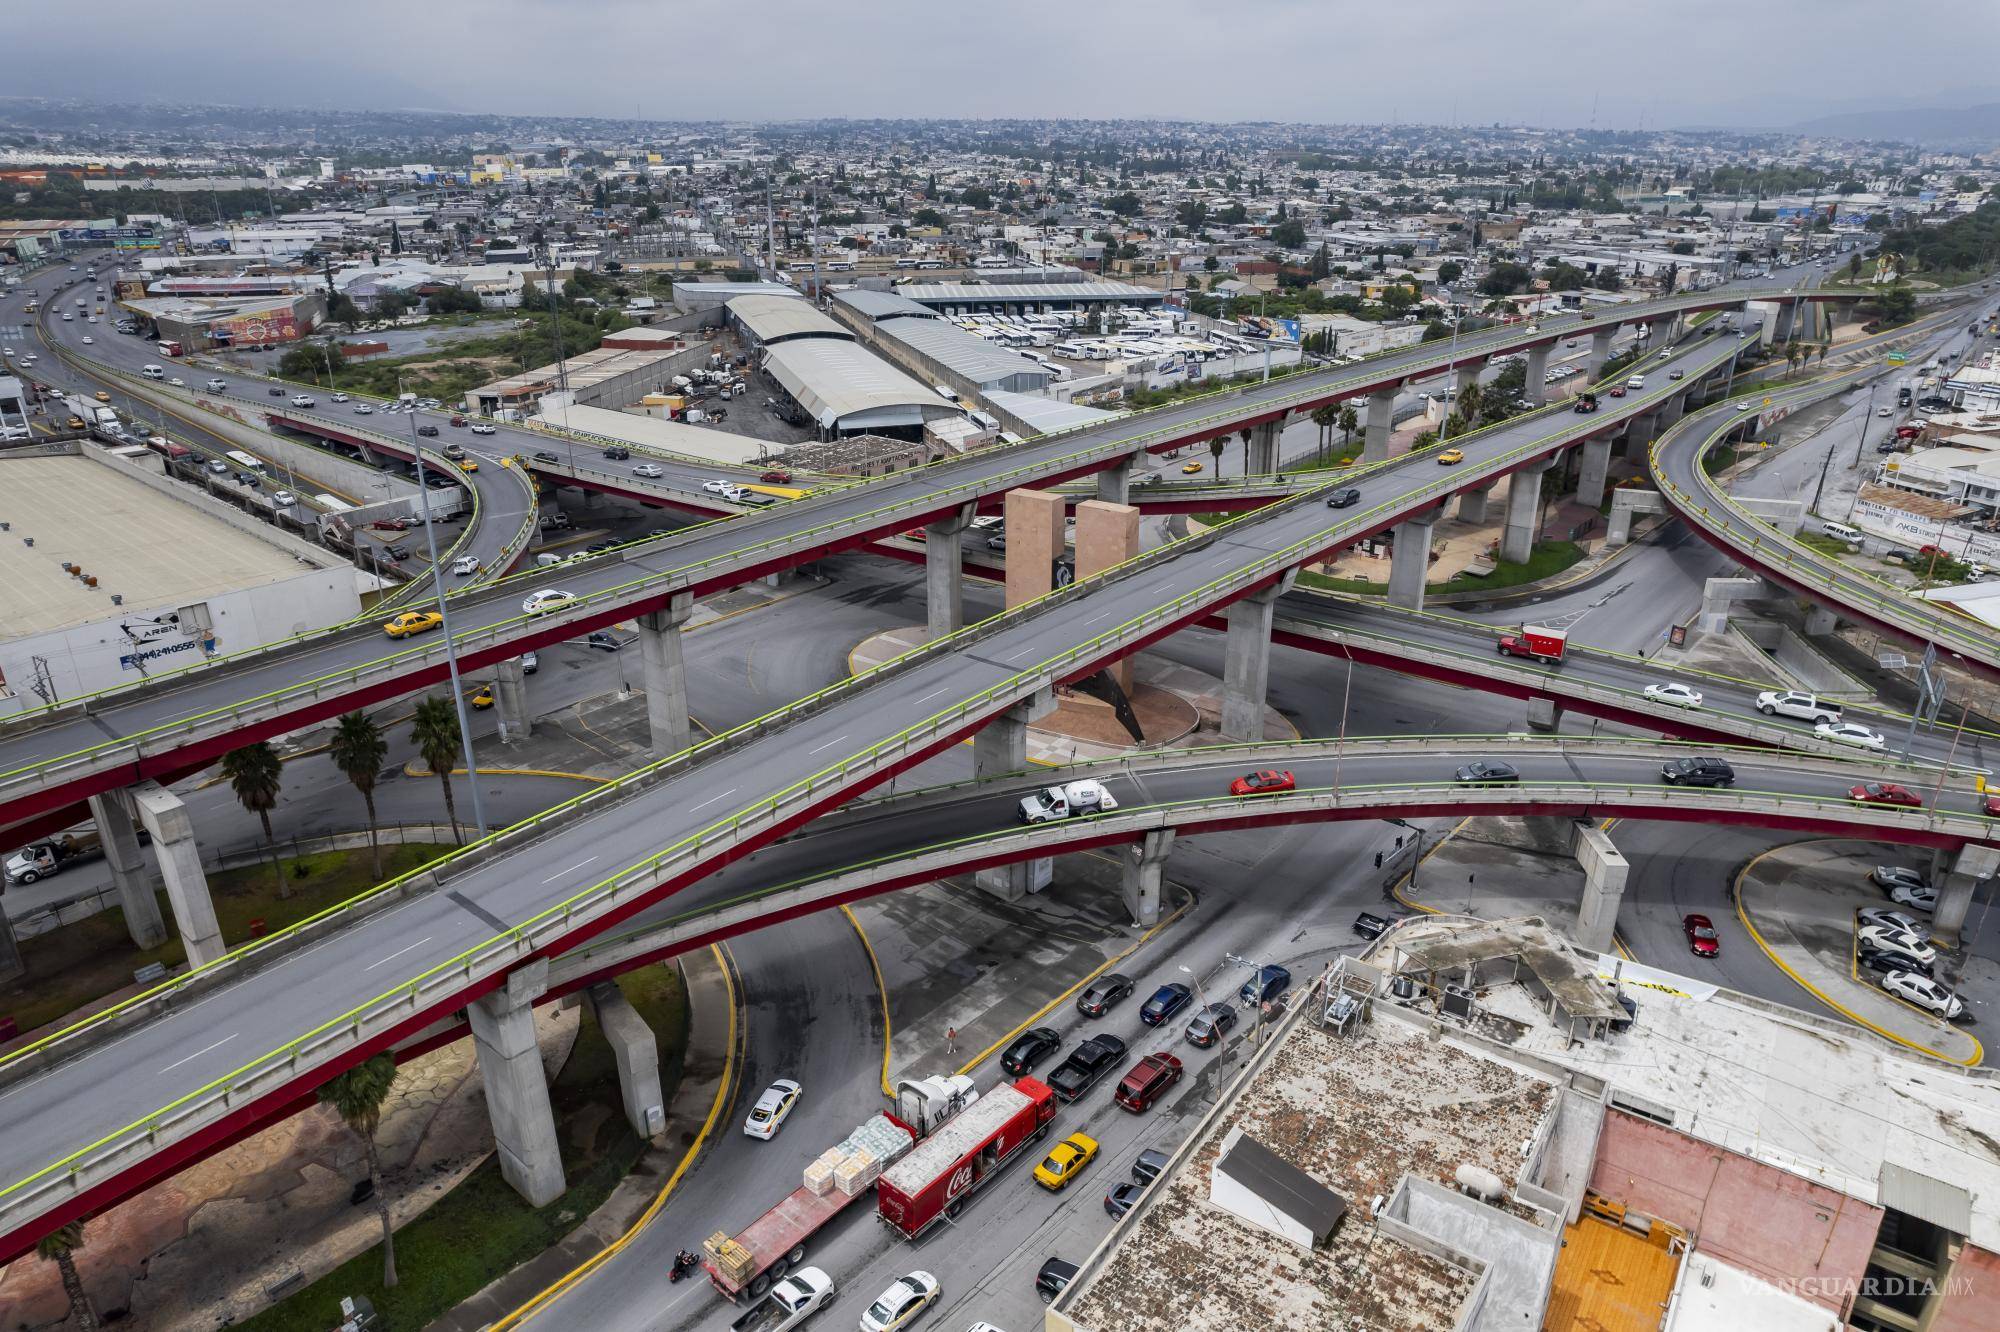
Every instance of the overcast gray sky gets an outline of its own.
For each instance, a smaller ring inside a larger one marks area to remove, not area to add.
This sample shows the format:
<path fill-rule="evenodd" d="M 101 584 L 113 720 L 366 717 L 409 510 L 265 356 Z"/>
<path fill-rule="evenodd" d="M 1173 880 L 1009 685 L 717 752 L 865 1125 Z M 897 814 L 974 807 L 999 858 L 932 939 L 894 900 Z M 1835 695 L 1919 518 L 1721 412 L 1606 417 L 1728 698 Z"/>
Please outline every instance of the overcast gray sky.
<path fill-rule="evenodd" d="M 1395 4 L 1326 0 L 929 0 L 761 0 L 732 4 L 658 0 L 217 0 L 190 6 L 151 0 L 96 0 L 83 10 L 38 12 L 65 22 L 9 21 L 1 88 L 31 94 L 264 105 L 379 106 L 519 114 L 637 115 L 662 119 L 847 117 L 1166 117 L 1207 120 L 1587 124 L 1622 128 L 1701 124 L 1788 124 L 1829 112 L 1892 106 L 1955 106 L 1999 99 L 1992 55 L 2000 35 L 2000 4 L 1984 0 L 1681 0 L 1603 5 L 1579 0 L 1440 0 Z"/>

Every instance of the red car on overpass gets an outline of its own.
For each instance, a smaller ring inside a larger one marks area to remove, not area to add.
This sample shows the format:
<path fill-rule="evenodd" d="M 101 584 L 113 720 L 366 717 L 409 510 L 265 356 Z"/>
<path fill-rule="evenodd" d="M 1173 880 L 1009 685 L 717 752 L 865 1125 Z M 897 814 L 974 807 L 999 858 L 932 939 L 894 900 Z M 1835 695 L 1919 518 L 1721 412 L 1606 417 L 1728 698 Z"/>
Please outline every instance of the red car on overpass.
<path fill-rule="evenodd" d="M 1921 808 L 1923 803 L 1920 797 L 1905 787 L 1894 783 L 1871 783 L 1856 784 L 1849 791 L 1849 799 L 1862 803 L 1911 808 Z"/>

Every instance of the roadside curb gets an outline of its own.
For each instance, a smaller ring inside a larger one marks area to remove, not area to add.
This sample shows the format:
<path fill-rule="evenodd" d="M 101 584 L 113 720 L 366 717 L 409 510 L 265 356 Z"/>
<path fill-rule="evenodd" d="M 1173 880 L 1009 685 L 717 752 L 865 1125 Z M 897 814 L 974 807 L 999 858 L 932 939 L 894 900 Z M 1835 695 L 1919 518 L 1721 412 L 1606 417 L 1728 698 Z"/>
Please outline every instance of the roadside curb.
<path fill-rule="evenodd" d="M 556 1245 L 510 1271 L 429 1325 L 434 1332 L 500 1332 L 531 1320 L 621 1250 L 650 1223 L 706 1149 L 717 1125 L 732 1103 L 741 1066 L 737 1048 L 742 1030 L 739 1014 L 740 994 L 731 965 L 719 945 L 680 958 L 688 1005 L 689 1034 L 681 1080 L 668 1107 L 666 1140 L 652 1143 L 604 1202 Z"/>

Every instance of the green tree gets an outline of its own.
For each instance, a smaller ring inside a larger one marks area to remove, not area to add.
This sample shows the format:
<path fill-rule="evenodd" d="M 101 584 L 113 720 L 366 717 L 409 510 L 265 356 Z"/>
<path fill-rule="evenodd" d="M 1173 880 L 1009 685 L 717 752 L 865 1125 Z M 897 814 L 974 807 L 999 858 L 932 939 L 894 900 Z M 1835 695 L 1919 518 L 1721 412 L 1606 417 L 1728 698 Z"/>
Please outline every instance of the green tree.
<path fill-rule="evenodd" d="M 363 798 L 367 814 L 373 870 L 378 882 L 382 875 L 377 829 L 377 817 L 373 794 L 388 747 L 378 725 L 362 711 L 357 710 L 341 716 L 329 745 L 329 756 Z"/>
<path fill-rule="evenodd" d="M 1532 274 L 1524 265 L 1507 261 L 1502 261 L 1493 265 L 1480 279 L 1478 288 L 1482 294 L 1494 297 L 1515 294 L 1525 290 L 1532 280 Z"/>
<path fill-rule="evenodd" d="M 462 842 L 463 836 L 456 810 L 451 780 L 453 768 L 461 750 L 461 738 L 455 706 L 452 699 L 434 696 L 425 698 L 417 704 L 412 714 L 413 726 L 411 737 L 425 763 L 439 778 L 455 841 Z"/>
<path fill-rule="evenodd" d="M 1304 224 L 1296 219 L 1287 219 L 1272 228 L 1270 235 L 1273 242 L 1284 249 L 1295 250 L 1304 246 L 1306 239 Z"/>
<path fill-rule="evenodd" d="M 91 1332 L 99 1327 L 99 1321 L 85 1294 L 72 1254 L 84 1245 L 83 1221 L 73 1221 L 44 1236 L 37 1244 L 37 1257 L 56 1264 L 70 1308 L 70 1313 L 78 1328 Z"/>
<path fill-rule="evenodd" d="M 1213 471 L 1219 475 L 1221 460 L 1229 437 L 1225 434 L 1211 439 L 1208 444 L 1213 461 Z"/>
<path fill-rule="evenodd" d="M 1311 419 L 1317 428 L 1316 445 L 1316 453 L 1319 460 L 1324 462 L 1325 448 L 1339 415 L 1338 411 L 1331 403 L 1315 408 L 1311 414 Z"/>
<path fill-rule="evenodd" d="M 1211 254 L 1204 258 L 1203 263 L 1203 269 L 1211 274 L 1218 270 L 1220 266 L 1219 261 L 1215 255 Z"/>
<path fill-rule="evenodd" d="M 1105 200 L 1106 207 L 1119 216 L 1128 218 L 1137 215 L 1143 204 L 1136 194 L 1130 191 L 1126 191 L 1119 194 L 1111 196 Z"/>
<path fill-rule="evenodd" d="M 1463 273 L 1463 266 L 1454 261 L 1447 260 L 1438 265 L 1438 280 L 1446 286 L 1456 282 Z"/>
<path fill-rule="evenodd" d="M 1188 200 L 1177 206 L 1176 217 L 1180 224 L 1191 232 L 1198 232 L 1206 222 L 1208 217 L 1208 209 L 1206 203 L 1196 200 Z"/>
<path fill-rule="evenodd" d="M 993 200 L 990 192 L 980 186 L 969 186 L 960 194 L 960 201 L 970 207 L 983 210 L 992 208 Z"/>
<path fill-rule="evenodd" d="M 384 1263 L 383 1287 L 394 1288 L 398 1284 L 392 1227 L 388 1205 L 381 1185 L 381 1166 L 376 1136 L 384 1106 L 398 1073 L 393 1057 L 380 1053 L 323 1084 L 318 1091 L 319 1103 L 331 1106 L 363 1144 L 374 1205 L 380 1221 Z"/>
<path fill-rule="evenodd" d="M 1897 287 L 1880 295 L 1875 301 L 1883 323 L 1893 326 L 1906 323 L 1915 317 L 1916 307 L 1914 294 L 1907 287 Z"/>
<path fill-rule="evenodd" d="M 1337 423 L 1342 432 L 1344 449 L 1351 440 L 1353 432 L 1359 427 L 1358 414 L 1351 404 L 1343 403 L 1339 411 Z"/>
<path fill-rule="evenodd" d="M 270 813 L 275 808 L 282 784 L 282 765 L 275 751 L 268 742 L 259 741 L 228 752 L 222 759 L 221 770 L 236 797 L 245 809 L 258 815 L 281 899 L 289 897 L 290 892 L 276 855 Z"/>
<path fill-rule="evenodd" d="M 1816 358 L 1823 368 L 1826 357 L 1830 349 L 1830 345 L 1826 343 L 1820 343 L 1816 349 Z"/>

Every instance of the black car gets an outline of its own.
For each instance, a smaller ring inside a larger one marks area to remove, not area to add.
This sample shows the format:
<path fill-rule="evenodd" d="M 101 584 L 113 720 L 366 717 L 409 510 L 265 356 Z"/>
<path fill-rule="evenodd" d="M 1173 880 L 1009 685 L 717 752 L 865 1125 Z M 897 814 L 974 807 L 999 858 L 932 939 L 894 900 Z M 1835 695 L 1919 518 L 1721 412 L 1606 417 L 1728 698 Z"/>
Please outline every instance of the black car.
<path fill-rule="evenodd" d="M 1291 983 L 1291 974 L 1287 968 L 1274 964 L 1261 966 L 1257 976 L 1244 983 L 1239 992 L 1239 997 L 1247 1004 L 1255 1005 L 1269 1002 L 1286 989 Z"/>
<path fill-rule="evenodd" d="M 1859 946 L 1855 955 L 1857 967 L 1863 970 L 1885 975 L 1896 971 L 1908 971 L 1927 977 L 1932 976 L 1932 967 L 1905 954 L 1863 946 Z"/>
<path fill-rule="evenodd" d="M 1510 764 L 1489 760 L 1478 760 L 1457 768 L 1455 776 L 1458 783 L 1468 785 L 1493 785 L 1519 783 L 1520 778 L 1519 771 Z"/>
<path fill-rule="evenodd" d="M 437 437 L 440 433 L 439 429 L 436 425 L 424 424 L 417 427 L 417 435 L 424 437 Z"/>
<path fill-rule="evenodd" d="M 603 457 L 608 460 L 619 461 L 628 460 L 631 456 L 629 448 L 618 445 L 614 445 L 606 448 L 603 453 Z"/>
<path fill-rule="evenodd" d="M 1190 1020 L 1183 1035 L 1187 1042 L 1200 1048 L 1209 1048 L 1218 1044 L 1237 1023 L 1238 1015 L 1233 1006 L 1225 1002 L 1215 1002 L 1204 1006 Z"/>
<path fill-rule="evenodd" d="M 1024 1075 L 1059 1048 L 1061 1036 L 1054 1028 L 1041 1027 L 1030 1029 L 1012 1042 L 1002 1054 L 1000 1062 L 1006 1072 L 1016 1077 Z"/>
<path fill-rule="evenodd" d="M 1091 982 L 1077 998 L 1076 1008 L 1088 1017 L 1101 1017 L 1112 1007 L 1133 993 L 1135 984 L 1130 978 L 1118 973 L 1108 973 Z"/>
<path fill-rule="evenodd" d="M 1163 1024 L 1189 1004 L 1194 996 L 1192 990 L 1188 985 L 1176 982 L 1163 985 L 1145 1002 L 1140 1011 L 1140 1020 L 1148 1026 L 1158 1026 Z"/>
<path fill-rule="evenodd" d="M 1661 770 L 1661 780 L 1669 784 L 1726 788 L 1733 784 L 1735 777 L 1732 765 L 1718 758 L 1697 756 L 1672 760 L 1664 764 Z"/>
<path fill-rule="evenodd" d="M 605 539 L 589 544 L 585 549 L 585 553 L 594 554 L 613 549 L 622 544 L 618 539 Z"/>
<path fill-rule="evenodd" d="M 272 387 L 267 390 L 268 396 L 281 397 L 285 396 L 285 390 L 280 387 Z"/>
<path fill-rule="evenodd" d="M 1353 923 L 1353 930 L 1356 935 L 1367 940 L 1373 940 L 1378 938 L 1389 929 L 1391 922 L 1387 919 L 1366 911 L 1358 914 Z"/>
<path fill-rule="evenodd" d="M 543 450 L 534 452 L 534 460 L 549 463 L 556 463 L 560 461 L 559 457 L 554 451 Z"/>
<path fill-rule="evenodd" d="M 408 560 L 411 556 L 411 552 L 407 547 L 400 545 L 391 545 L 384 548 L 384 554 L 390 561 L 399 563 Z"/>
<path fill-rule="evenodd" d="M 1333 508 L 1345 508 L 1354 504 L 1360 499 L 1360 493 L 1357 488 L 1349 487 L 1343 487 L 1332 492 L 1326 499 L 1326 507 Z"/>
<path fill-rule="evenodd" d="M 1107 1194 L 1104 1201 L 1104 1207 L 1107 1214 L 1115 1219 L 1123 1216 L 1139 1199 L 1144 1190 L 1144 1185 L 1128 1182 L 1115 1185 Z"/>
<path fill-rule="evenodd" d="M 1119 1064 L 1126 1054 L 1126 1045 L 1122 1039 L 1107 1033 L 1092 1037 L 1075 1048 L 1064 1062 L 1053 1071 L 1045 1082 L 1063 1102 L 1073 1102 L 1108 1072 Z"/>
<path fill-rule="evenodd" d="M 1073 1281 L 1080 1271 L 1078 1265 L 1051 1256 L 1042 1266 L 1035 1280 L 1035 1287 L 1043 1302 L 1050 1303 Z"/>
<path fill-rule="evenodd" d="M 624 642 L 608 631 L 592 631 L 587 638 L 587 646 L 593 649 L 608 651 L 616 651 L 624 647 Z"/>
<path fill-rule="evenodd" d="M 1131 1170 L 1132 1178 L 1143 1186 L 1149 1184 L 1163 1172 L 1170 1159 L 1170 1153 L 1159 1149 L 1148 1149 L 1141 1152 L 1135 1160 Z"/>

